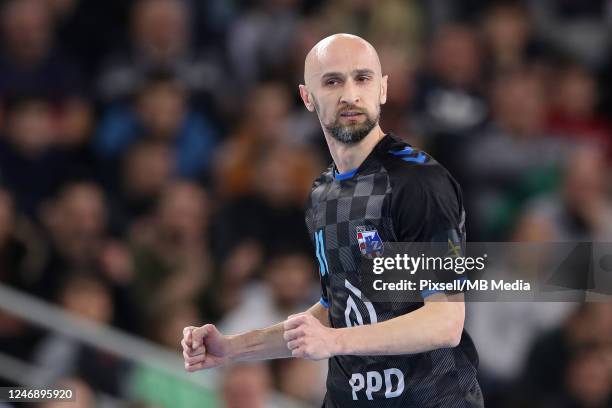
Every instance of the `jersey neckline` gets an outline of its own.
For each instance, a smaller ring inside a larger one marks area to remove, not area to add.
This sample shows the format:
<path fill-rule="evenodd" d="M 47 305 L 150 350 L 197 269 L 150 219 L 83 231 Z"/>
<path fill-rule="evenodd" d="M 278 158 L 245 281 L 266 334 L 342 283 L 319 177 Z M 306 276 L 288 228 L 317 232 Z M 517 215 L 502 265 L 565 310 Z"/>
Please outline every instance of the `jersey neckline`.
<path fill-rule="evenodd" d="M 339 181 L 346 180 L 352 178 L 357 172 L 359 168 L 358 167 L 343 173 L 337 172 L 337 170 L 334 171 L 334 178 Z"/>
<path fill-rule="evenodd" d="M 335 181 L 341 181 L 350 180 L 358 174 L 369 168 L 372 161 L 378 150 L 391 143 L 395 140 L 392 133 L 386 133 L 379 141 L 361 164 L 357 167 L 351 170 L 341 173 L 338 170 L 335 164 L 332 161 L 332 176 Z"/>

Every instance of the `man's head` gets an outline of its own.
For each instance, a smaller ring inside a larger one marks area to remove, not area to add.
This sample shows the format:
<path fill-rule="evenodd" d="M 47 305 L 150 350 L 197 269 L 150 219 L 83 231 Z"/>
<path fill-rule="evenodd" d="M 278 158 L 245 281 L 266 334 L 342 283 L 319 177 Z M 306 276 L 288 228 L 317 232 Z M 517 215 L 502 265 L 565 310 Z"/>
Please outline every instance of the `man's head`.
<path fill-rule="evenodd" d="M 33 0 L 14 0 L 9 2 L 3 2 L 4 4 L 1 11 L 0 20 L 5 48 L 11 56 L 11 60 L 20 64 L 27 65 L 31 65 L 35 64 L 45 57 L 49 51 L 53 37 L 53 20 L 48 8 L 44 2 Z"/>
<path fill-rule="evenodd" d="M 354 144 L 359 142 L 378 124 L 380 115 L 380 106 L 386 102 L 387 88 L 387 76 L 382 76 L 380 61 L 376 51 L 371 44 L 359 37 L 348 34 L 336 34 L 322 40 L 313 47 L 306 57 L 304 72 L 304 84 L 300 86 L 300 94 L 307 109 L 312 112 L 316 111 L 323 128 L 336 140 L 345 144 Z"/>
<path fill-rule="evenodd" d="M 185 50 L 190 40 L 189 35 L 190 24 L 189 17 L 189 10 L 184 1 L 176 0 L 141 0 L 135 3 L 132 13 L 132 34 L 134 42 L 147 57 L 152 59 L 156 62 L 165 62 L 170 61 Z"/>

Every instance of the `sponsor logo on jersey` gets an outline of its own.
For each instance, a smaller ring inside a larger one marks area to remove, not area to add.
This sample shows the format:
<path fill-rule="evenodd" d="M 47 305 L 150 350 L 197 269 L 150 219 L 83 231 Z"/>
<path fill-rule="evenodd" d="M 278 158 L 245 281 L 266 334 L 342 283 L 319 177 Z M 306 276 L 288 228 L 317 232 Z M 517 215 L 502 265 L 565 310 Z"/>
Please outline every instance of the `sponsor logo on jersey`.
<path fill-rule="evenodd" d="M 369 226 L 358 226 L 356 229 L 358 242 L 360 251 L 362 255 L 370 259 L 376 257 L 381 256 L 383 252 L 383 243 L 378 232 L 376 228 Z"/>

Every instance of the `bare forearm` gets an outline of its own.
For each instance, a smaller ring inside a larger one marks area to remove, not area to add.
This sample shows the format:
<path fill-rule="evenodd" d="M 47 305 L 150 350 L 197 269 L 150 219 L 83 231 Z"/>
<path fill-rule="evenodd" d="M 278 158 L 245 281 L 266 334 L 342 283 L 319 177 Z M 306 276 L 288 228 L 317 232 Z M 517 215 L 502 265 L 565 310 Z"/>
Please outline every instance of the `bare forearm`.
<path fill-rule="evenodd" d="M 464 304 L 460 302 L 435 302 L 405 315 L 376 324 L 337 329 L 337 354 L 356 355 L 391 355 L 420 353 L 440 348 L 455 346 L 459 339 L 463 327 L 464 315 Z"/>
<path fill-rule="evenodd" d="M 249 331 L 241 334 L 229 336 L 230 344 L 230 359 L 234 362 L 252 361 L 290 357 L 292 353 L 288 349 L 283 338 L 283 324 L 282 322 L 266 328 Z"/>
<path fill-rule="evenodd" d="M 267 328 L 249 331 L 238 335 L 228 336 L 230 341 L 230 359 L 235 362 L 252 361 L 292 357 L 291 352 L 287 347 L 287 343 L 283 338 L 284 329 L 283 326 L 284 321 Z M 311 307 L 308 311 L 325 325 L 329 326 L 327 315 L 327 310 L 318 303 Z"/>

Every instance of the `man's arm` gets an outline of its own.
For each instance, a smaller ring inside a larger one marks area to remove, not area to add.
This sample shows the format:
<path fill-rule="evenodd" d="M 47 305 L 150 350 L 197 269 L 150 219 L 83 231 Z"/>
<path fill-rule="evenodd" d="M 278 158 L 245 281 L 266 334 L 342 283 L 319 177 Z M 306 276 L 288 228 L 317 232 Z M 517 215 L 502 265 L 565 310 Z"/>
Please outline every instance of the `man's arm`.
<path fill-rule="evenodd" d="M 283 339 L 284 329 L 284 321 L 275 325 L 262 329 L 254 330 L 236 335 L 226 336 L 221 334 L 214 325 L 208 324 L 198 328 L 194 327 L 186 327 L 183 332 L 184 336 L 181 342 L 186 370 L 191 371 L 216 367 L 229 363 L 291 357 L 292 353 L 287 347 L 287 342 Z M 327 310 L 318 302 L 307 311 L 298 315 L 308 315 L 314 318 L 322 326 L 329 326 Z"/>
<path fill-rule="evenodd" d="M 277 324 L 260 330 L 255 330 L 236 335 L 229 336 L 231 352 L 230 359 L 233 362 L 237 362 L 283 358 L 292 357 L 291 350 L 288 349 L 287 344 L 283 337 L 284 331 L 284 321 Z M 325 327 L 329 327 L 327 311 L 319 302 L 302 314 L 309 314 L 314 317 Z"/>
<path fill-rule="evenodd" d="M 392 355 L 420 353 L 436 349 L 457 346 L 460 340 L 464 322 L 465 310 L 462 293 L 447 297 L 442 294 L 428 296 L 424 306 L 410 313 L 379 323 L 346 328 L 332 329 L 321 326 L 317 321 L 304 314 L 298 315 L 285 321 L 285 337 L 294 357 L 300 357 L 318 360 L 337 355 Z"/>

